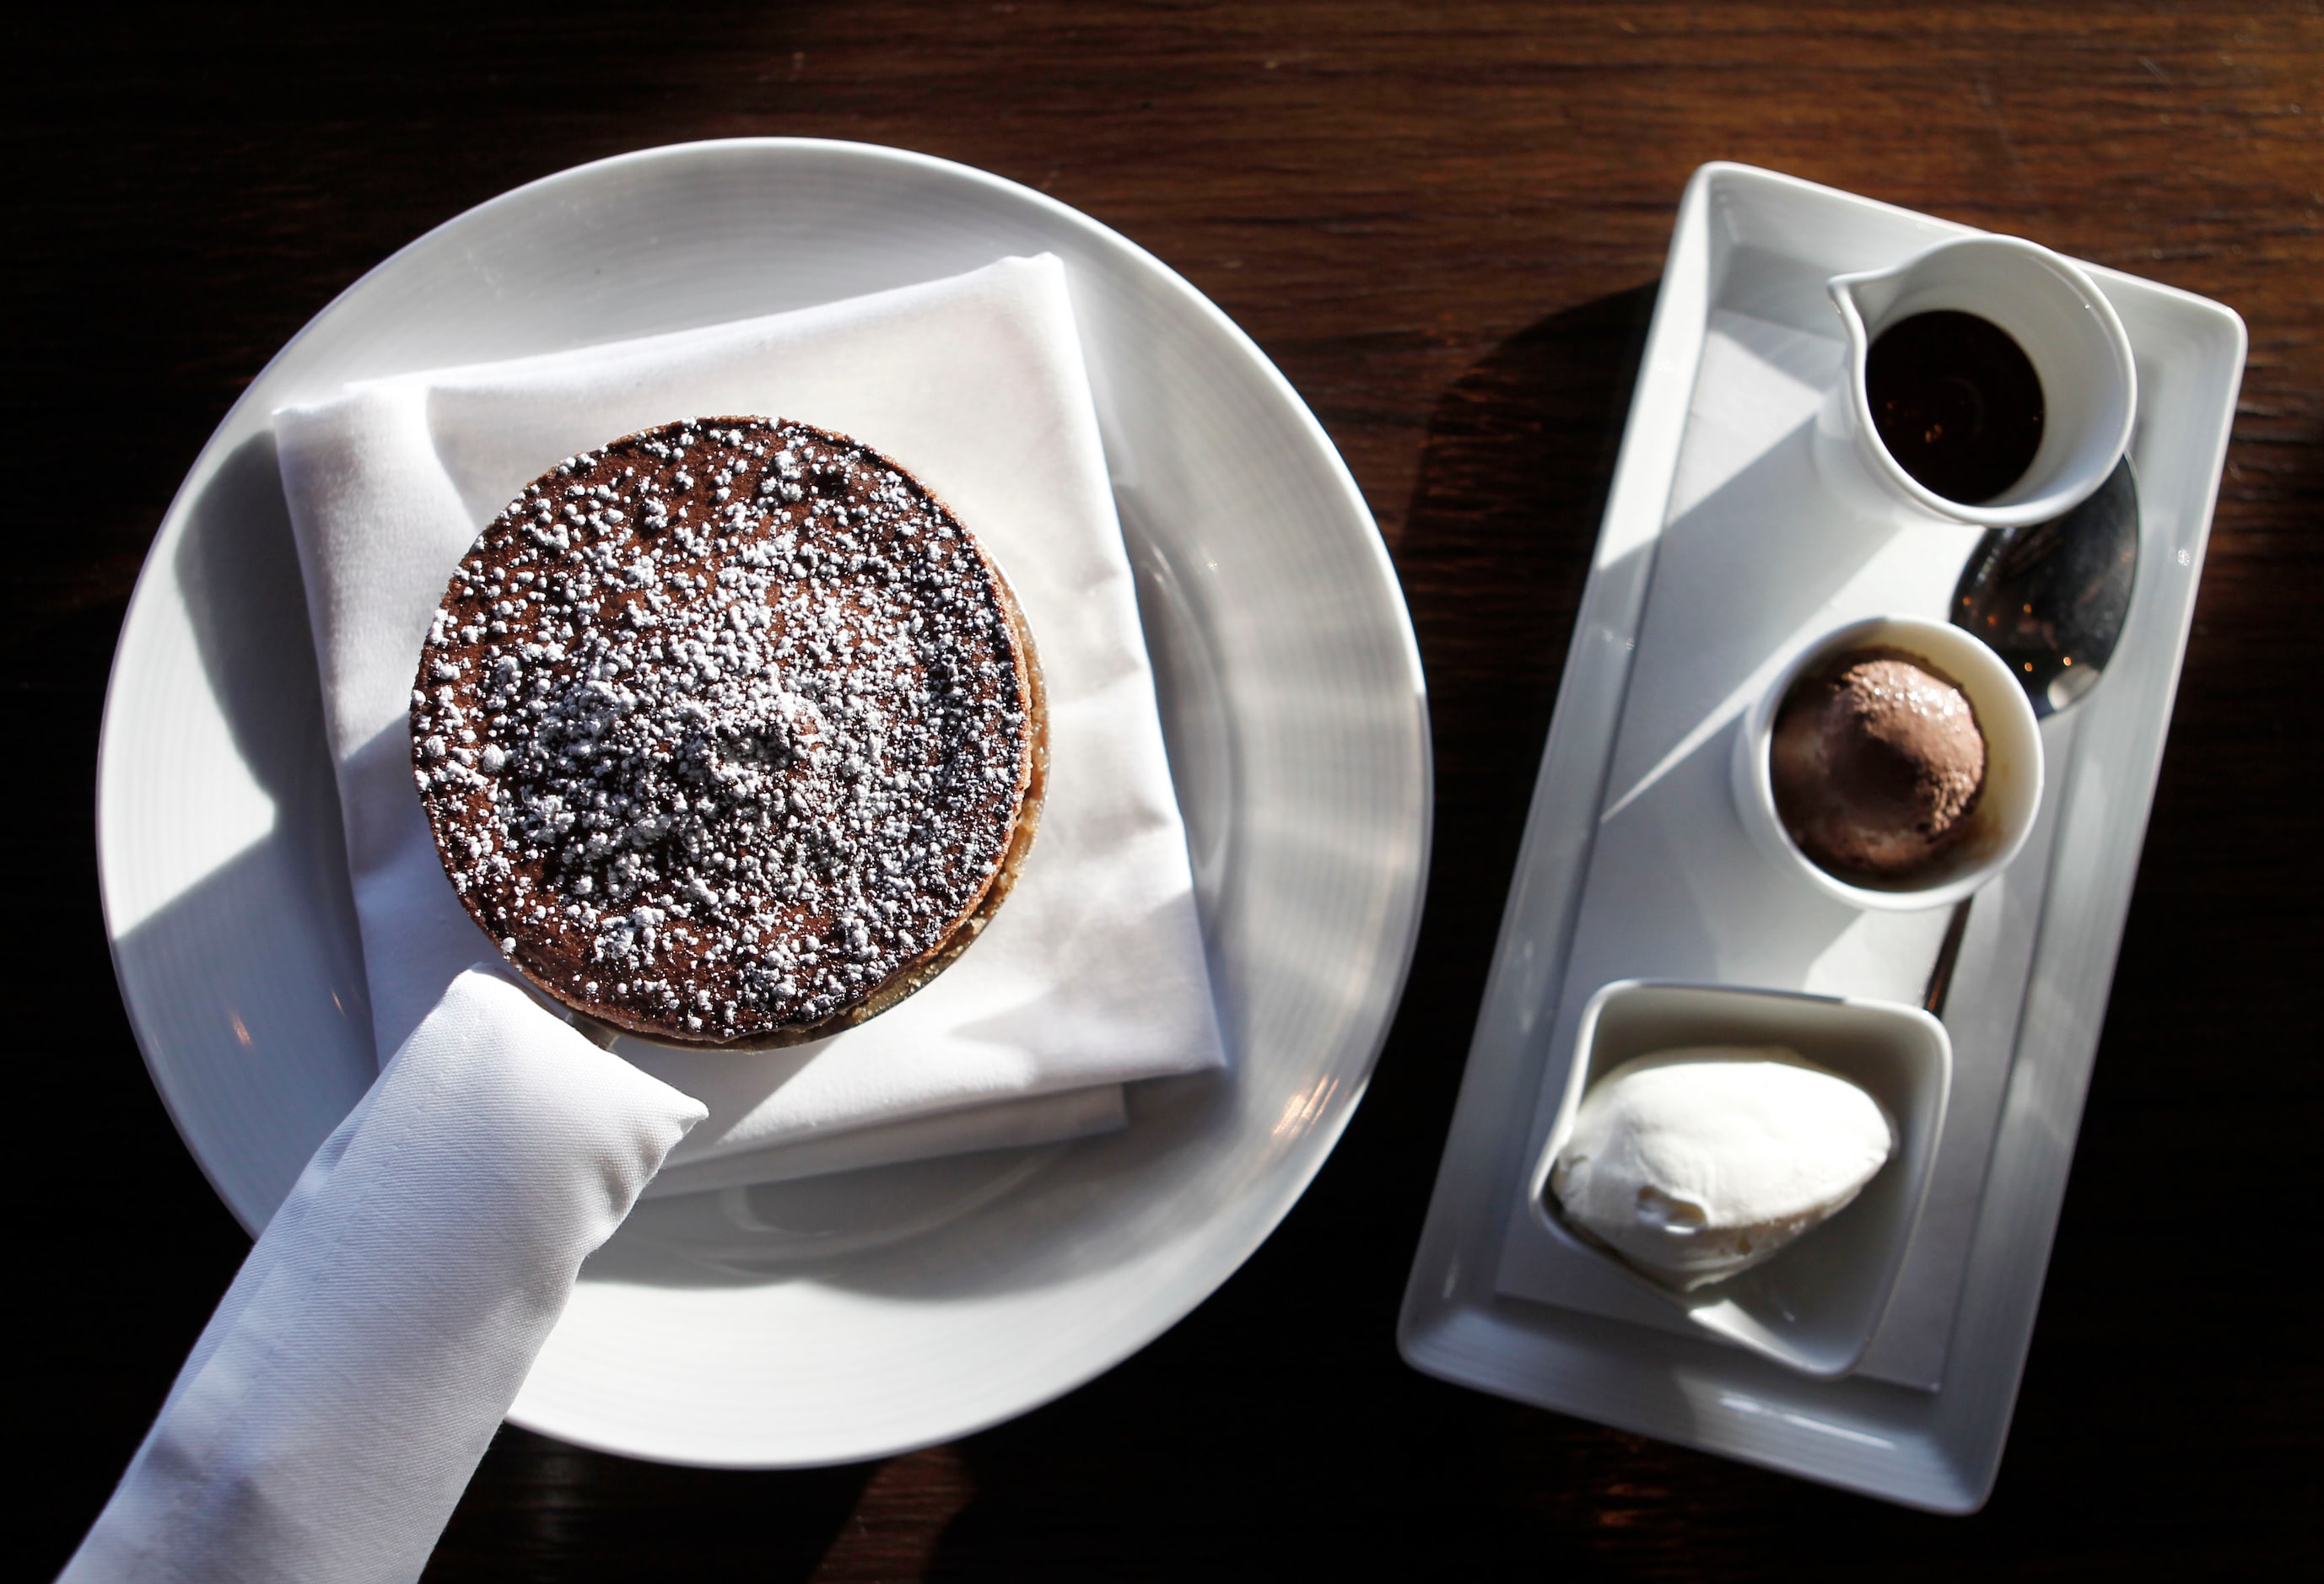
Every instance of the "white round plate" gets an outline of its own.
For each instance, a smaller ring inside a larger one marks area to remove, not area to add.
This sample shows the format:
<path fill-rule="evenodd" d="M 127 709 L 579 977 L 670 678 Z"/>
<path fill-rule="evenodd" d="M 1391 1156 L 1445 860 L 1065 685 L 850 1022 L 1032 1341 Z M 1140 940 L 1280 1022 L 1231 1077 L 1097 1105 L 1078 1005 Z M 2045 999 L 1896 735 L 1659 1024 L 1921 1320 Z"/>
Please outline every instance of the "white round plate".
<path fill-rule="evenodd" d="M 647 1203 L 589 1267 L 512 1414 L 531 1429 L 630 1455 L 714 1466 L 798 1466 L 868 1458 L 957 1436 L 1050 1400 L 1130 1356 L 1214 1290 L 1275 1227 L 1323 1163 L 1360 1095 L 1408 965 L 1425 875 L 1432 787 L 1421 668 L 1397 582 L 1366 506 L 1322 428 L 1255 345 L 1185 281 L 1113 232 L 1038 193 L 955 164 L 862 144 L 760 139 L 655 149 L 566 171 L 485 203 L 405 247 L 329 305 L 261 373 L 203 450 L 163 522 L 130 605 L 107 696 L 97 797 L 101 882 L 122 993 L 155 1082 L 189 1146 L 240 1220 L 259 1229 L 374 1072 L 362 971 L 295 554 L 276 472 L 268 415 L 362 377 L 555 350 L 824 302 L 1048 250 L 1065 261 L 1157 674 L 1233 1074 L 1133 1086 L 1128 1130 L 1070 1146 Z"/>

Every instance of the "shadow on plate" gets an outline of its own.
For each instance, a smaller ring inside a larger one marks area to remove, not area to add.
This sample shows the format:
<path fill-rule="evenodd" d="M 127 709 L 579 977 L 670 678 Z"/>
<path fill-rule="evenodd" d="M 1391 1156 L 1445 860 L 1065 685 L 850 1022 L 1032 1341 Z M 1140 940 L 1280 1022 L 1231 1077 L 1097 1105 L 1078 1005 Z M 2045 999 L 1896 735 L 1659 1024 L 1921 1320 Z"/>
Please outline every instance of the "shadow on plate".
<path fill-rule="evenodd" d="M 310 1155 L 369 1085 L 376 1068 L 334 776 L 324 741 L 319 689 L 300 568 L 271 433 L 261 433 L 228 454 L 192 501 L 172 563 L 198 658 L 241 765 L 274 815 L 261 834 L 121 934 L 113 947 L 126 1003 L 178 1009 L 161 1041 L 174 1058 L 156 1073 L 175 1115 L 241 1127 L 239 1137 L 188 1139 L 226 1202 L 254 1235 L 290 1188 Z M 284 1053 L 296 1053 L 305 1080 L 294 1082 L 283 1066 Z"/>

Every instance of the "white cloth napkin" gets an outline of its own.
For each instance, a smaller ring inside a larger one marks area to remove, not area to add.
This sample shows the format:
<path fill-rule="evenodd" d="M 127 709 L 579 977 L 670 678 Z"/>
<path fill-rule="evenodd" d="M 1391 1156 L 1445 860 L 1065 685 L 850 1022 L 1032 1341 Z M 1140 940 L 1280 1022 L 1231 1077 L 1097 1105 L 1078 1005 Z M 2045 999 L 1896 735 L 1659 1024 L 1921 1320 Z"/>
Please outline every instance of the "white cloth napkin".
<path fill-rule="evenodd" d="M 178 1377 L 161 1415 L 61 1579 L 72 1584 L 232 1579 L 248 1584 L 339 1584 L 415 1579 L 566 1302 L 582 1260 L 613 1232 L 673 1146 L 706 1114 L 701 1105 L 586 1041 L 485 963 L 460 975 L 313 1159 L 243 1266 Z"/>
<path fill-rule="evenodd" d="M 815 1045 L 763 1054 L 687 1051 L 623 1038 L 615 1050 L 709 1107 L 657 1191 L 725 1186 L 1118 1128 L 1122 1082 L 1222 1065 L 1184 837 L 1063 266 L 1047 255 L 825 307 L 538 358 L 425 373 L 352 386 L 329 402 L 275 415 L 281 467 L 305 575 L 379 1050 L 393 1051 L 483 940 L 443 876 L 410 778 L 406 710 L 418 650 L 452 568 L 483 524 L 527 483 L 567 455 L 675 418 L 733 414 L 794 418 L 854 436 L 919 475 L 970 524 L 1009 576 L 1036 641 L 1047 685 L 1052 769 L 1039 835 L 1016 889 L 976 944 L 936 983 L 878 1018 Z"/>

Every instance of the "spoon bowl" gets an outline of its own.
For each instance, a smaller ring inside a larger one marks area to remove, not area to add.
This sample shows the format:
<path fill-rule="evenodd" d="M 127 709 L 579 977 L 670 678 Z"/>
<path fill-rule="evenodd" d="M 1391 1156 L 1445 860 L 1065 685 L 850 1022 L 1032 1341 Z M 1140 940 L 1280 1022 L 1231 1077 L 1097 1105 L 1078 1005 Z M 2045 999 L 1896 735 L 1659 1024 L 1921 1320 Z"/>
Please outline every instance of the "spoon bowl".
<path fill-rule="evenodd" d="M 2136 571 L 2139 530 L 2137 493 L 2130 461 L 2125 456 L 2094 493 L 2059 517 L 2021 529 L 1987 530 L 1965 566 L 1954 594 L 1951 621 L 1993 648 L 2018 679 L 2040 719 L 2071 706 L 2088 694 L 2109 662 L 2127 617 Z"/>

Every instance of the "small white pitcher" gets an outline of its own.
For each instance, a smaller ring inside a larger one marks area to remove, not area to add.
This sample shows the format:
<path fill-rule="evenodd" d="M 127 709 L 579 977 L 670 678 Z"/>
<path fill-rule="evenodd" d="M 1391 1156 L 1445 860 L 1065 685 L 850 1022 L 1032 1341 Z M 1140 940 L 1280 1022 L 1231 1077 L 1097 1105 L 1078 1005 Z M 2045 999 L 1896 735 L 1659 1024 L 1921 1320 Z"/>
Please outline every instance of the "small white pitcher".
<path fill-rule="evenodd" d="M 1843 320 L 1849 343 L 1846 373 L 1819 412 L 1815 452 L 1829 483 L 1859 505 L 1925 520 L 1930 517 L 1990 529 L 2014 528 L 2058 517 L 2090 495 L 2110 474 L 2129 443 L 2135 407 L 2135 374 L 2131 347 L 2116 313 L 2084 271 L 2050 250 L 2015 237 L 1975 236 L 1941 243 L 1891 268 L 1832 277 L 1827 288 Z M 1878 437 L 1866 381 L 1871 343 L 1889 326 L 1917 314 L 1947 309 L 1976 314 L 2006 332 L 2026 354 L 2040 381 L 2043 398 L 2043 431 L 2035 456 L 2017 482 L 1994 500 L 1972 505 L 1937 494 L 1906 473 Z"/>

